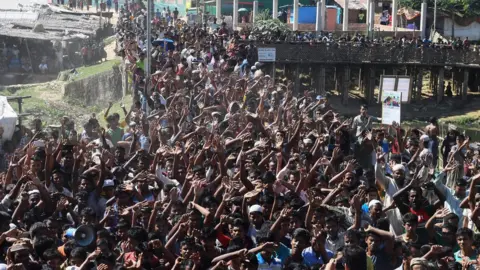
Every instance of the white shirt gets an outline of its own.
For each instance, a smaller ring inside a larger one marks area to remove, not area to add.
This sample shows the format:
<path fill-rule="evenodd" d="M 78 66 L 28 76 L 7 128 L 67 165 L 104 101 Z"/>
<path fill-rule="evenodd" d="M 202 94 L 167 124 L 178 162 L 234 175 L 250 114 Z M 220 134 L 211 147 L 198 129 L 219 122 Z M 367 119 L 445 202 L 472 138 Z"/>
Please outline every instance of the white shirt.
<path fill-rule="evenodd" d="M 197 58 L 191 55 L 187 57 L 187 61 L 189 68 L 192 68 L 192 64 L 193 60 L 194 60 Z"/>
<path fill-rule="evenodd" d="M 389 206 L 394 202 L 393 195 L 400 189 L 392 178 L 385 176 L 385 169 L 378 165 L 378 162 L 375 166 L 376 181 L 378 181 L 381 186 L 385 188 L 385 195 L 384 206 Z M 402 216 L 399 209 L 396 208 L 386 212 L 387 217 L 390 222 L 390 232 L 397 236 L 401 235 L 404 231 Z"/>

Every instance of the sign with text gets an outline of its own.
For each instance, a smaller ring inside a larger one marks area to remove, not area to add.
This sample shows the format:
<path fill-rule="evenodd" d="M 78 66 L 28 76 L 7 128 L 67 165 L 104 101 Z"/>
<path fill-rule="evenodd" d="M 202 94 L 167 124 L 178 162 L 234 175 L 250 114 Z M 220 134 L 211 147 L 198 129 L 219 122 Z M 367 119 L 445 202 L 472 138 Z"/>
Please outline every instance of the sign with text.
<path fill-rule="evenodd" d="M 397 91 L 402 93 L 402 102 L 405 103 L 409 102 L 410 100 L 411 87 L 412 79 L 409 77 L 398 77 L 397 86 L 396 92 Z"/>
<path fill-rule="evenodd" d="M 258 51 L 258 61 L 261 62 L 275 62 L 276 58 L 276 48 L 260 48 L 259 46 Z"/>
<path fill-rule="evenodd" d="M 381 102 L 380 98 L 382 95 L 381 93 L 384 91 L 394 91 L 402 93 L 402 98 L 401 103 L 409 103 L 411 94 L 411 86 L 412 80 L 410 76 L 404 76 L 392 75 L 390 76 L 386 75 L 382 75 L 380 79 L 380 88 L 379 103 Z"/>
<path fill-rule="evenodd" d="M 401 117 L 401 100 L 402 93 L 397 91 L 384 91 L 381 93 L 382 111 L 382 124 L 392 125 L 394 122 L 400 125 Z"/>

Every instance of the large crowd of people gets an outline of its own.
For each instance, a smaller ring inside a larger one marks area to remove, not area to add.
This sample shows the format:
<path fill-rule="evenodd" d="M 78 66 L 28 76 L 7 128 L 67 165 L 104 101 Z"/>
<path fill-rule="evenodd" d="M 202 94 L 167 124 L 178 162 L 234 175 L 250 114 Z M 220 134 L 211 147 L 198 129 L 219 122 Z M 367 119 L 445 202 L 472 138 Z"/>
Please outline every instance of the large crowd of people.
<path fill-rule="evenodd" d="M 62 118 L 59 129 L 45 130 L 39 118 L 30 129 L 22 127 L 14 133 L 14 139 L 2 144 L 0 208 L 1 269 L 101 270 L 120 269 L 233 269 L 321 269 L 376 270 L 479 269 L 480 263 L 475 235 L 480 224 L 480 196 L 476 193 L 480 180 L 478 155 L 470 146 L 470 140 L 451 125 L 447 136 L 441 141 L 437 121 L 433 118 L 425 128 L 405 129 L 396 124 L 389 126 L 377 125 L 382 119 L 368 114 L 368 106 L 361 106 L 358 117 L 348 119 L 332 110 L 326 97 L 312 92 L 294 93 L 291 82 L 279 83 L 263 73 L 253 45 L 239 42 L 240 35 L 223 25 L 212 31 L 200 26 L 189 26 L 176 20 L 158 21 L 152 27 L 154 37 L 152 51 L 146 51 L 145 14 L 121 8 L 117 27 L 117 51 L 131 70 L 134 103 L 130 109 L 122 105 L 124 115 L 107 111 L 103 116 L 94 115 L 79 129 L 70 118 Z M 146 57 L 152 57 L 151 76 L 146 75 Z M 98 117 L 104 117 L 108 125 L 101 126 Z"/>

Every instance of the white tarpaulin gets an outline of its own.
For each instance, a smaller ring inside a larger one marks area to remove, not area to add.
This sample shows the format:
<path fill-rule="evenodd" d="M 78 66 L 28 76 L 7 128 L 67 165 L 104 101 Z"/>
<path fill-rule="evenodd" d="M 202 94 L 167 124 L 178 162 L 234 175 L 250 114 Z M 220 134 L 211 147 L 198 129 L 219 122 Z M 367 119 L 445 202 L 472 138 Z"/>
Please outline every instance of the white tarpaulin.
<path fill-rule="evenodd" d="M 3 129 L 4 130 L 3 135 L 0 141 L 11 140 L 12 137 L 14 132 L 18 117 L 17 113 L 15 112 L 8 102 L 6 97 L 4 96 L 0 96 L 0 125 Z"/>

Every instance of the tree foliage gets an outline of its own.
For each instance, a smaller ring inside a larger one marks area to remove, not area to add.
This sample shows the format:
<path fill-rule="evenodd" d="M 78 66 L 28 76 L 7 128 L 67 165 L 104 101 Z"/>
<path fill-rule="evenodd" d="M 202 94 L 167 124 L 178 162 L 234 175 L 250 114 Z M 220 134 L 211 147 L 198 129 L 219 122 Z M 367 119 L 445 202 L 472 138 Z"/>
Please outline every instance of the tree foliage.
<path fill-rule="evenodd" d="M 442 12 L 449 14 L 454 12 L 456 16 L 467 18 L 468 17 L 475 17 L 480 16 L 480 0 L 437 0 L 437 9 Z M 421 9 L 422 0 L 401 0 L 400 4 L 402 7 L 406 7 L 411 8 L 417 10 Z M 433 9 L 435 0 L 427 0 L 427 4 L 429 8 Z"/>
<path fill-rule="evenodd" d="M 251 34 L 252 37 L 257 40 L 268 39 L 275 37 L 275 38 L 288 36 L 291 32 L 291 31 L 287 24 L 284 23 L 277 19 L 273 19 L 268 9 L 266 9 L 258 14 L 255 18 L 255 22 L 252 29 Z"/>

